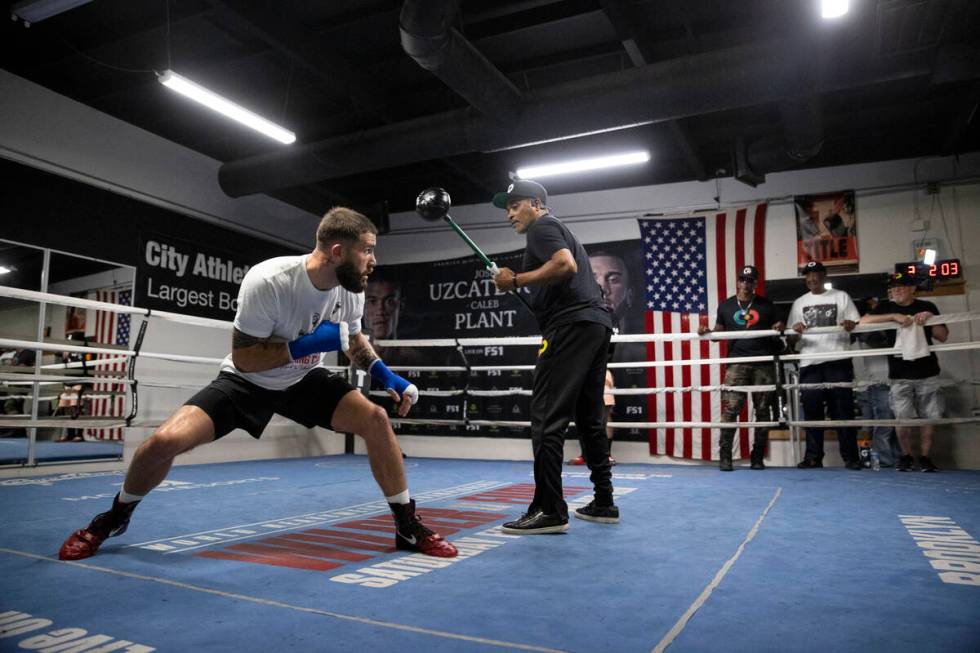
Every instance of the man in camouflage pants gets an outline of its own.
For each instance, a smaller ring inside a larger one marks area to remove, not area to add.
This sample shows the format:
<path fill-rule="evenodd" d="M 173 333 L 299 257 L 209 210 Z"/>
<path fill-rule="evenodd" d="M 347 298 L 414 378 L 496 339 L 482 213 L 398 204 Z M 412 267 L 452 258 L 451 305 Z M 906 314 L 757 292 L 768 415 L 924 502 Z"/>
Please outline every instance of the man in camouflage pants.
<path fill-rule="evenodd" d="M 777 319 L 775 306 L 767 298 L 755 294 L 759 274 L 754 266 L 746 265 L 739 270 L 735 296 L 730 297 L 719 305 L 714 328 L 700 327 L 699 334 L 704 335 L 712 331 L 783 330 L 784 323 Z M 775 369 L 771 362 L 732 363 L 727 366 L 724 381 L 725 386 L 760 385 L 771 385 L 775 383 Z M 769 356 L 778 353 L 783 345 L 777 336 L 731 340 L 727 357 Z M 752 392 L 756 422 L 779 421 L 775 391 Z M 722 421 L 735 423 L 746 399 L 746 393 L 726 390 L 722 394 Z M 735 428 L 722 428 L 720 434 L 719 467 L 721 471 L 733 471 L 732 454 Z M 769 428 L 757 427 L 751 454 L 751 469 L 765 469 L 764 459 L 768 438 Z"/>

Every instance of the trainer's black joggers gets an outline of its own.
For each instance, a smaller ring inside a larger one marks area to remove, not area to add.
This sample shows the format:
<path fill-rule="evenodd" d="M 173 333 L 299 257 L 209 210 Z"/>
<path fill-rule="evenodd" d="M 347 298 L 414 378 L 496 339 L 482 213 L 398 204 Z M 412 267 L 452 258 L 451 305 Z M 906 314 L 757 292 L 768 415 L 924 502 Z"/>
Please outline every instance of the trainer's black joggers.
<path fill-rule="evenodd" d="M 585 445 L 584 456 L 591 472 L 597 503 L 612 505 L 611 469 L 608 444 L 604 426 L 603 392 L 611 330 L 601 324 L 592 322 L 576 322 L 548 329 L 544 334 L 534 374 L 531 408 L 531 426 L 536 490 L 530 509 L 539 508 L 550 515 L 556 513 L 567 519 L 567 505 L 563 498 L 561 476 L 566 428 L 574 418 L 580 438 Z"/>

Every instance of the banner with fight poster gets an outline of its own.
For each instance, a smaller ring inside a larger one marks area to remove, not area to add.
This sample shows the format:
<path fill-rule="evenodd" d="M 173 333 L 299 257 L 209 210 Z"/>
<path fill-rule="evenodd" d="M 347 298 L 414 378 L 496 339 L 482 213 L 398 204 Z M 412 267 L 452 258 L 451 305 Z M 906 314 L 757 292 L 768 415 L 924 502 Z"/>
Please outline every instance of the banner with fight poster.
<path fill-rule="evenodd" d="M 489 274 L 476 256 L 463 258 L 377 267 L 369 280 L 365 295 L 364 331 L 375 340 L 530 336 L 539 334 L 537 322 L 528 309 L 512 295 L 497 292 Z M 618 327 L 622 332 L 643 333 L 644 320 L 642 258 L 638 239 L 586 245 L 596 277 L 603 288 Z M 425 348 L 418 347 L 378 348 L 383 359 L 391 366 L 463 365 L 464 361 L 472 366 L 499 365 L 534 365 L 537 352 L 536 346 L 466 346 L 461 354 L 455 347 Z M 512 395 L 496 397 L 424 397 L 408 416 L 429 419 L 461 419 L 464 413 L 470 420 L 529 421 L 530 396 Z M 453 426 L 401 425 L 397 432 L 406 434 L 477 435 L 488 437 L 529 437 L 527 427 L 481 426 Z M 488 372 L 470 372 L 468 388 L 478 390 L 531 389 L 532 371 L 493 370 Z M 466 386 L 466 373 L 408 371 L 399 372 L 423 390 L 451 390 Z M 618 397 L 614 420 L 646 420 L 646 398 Z M 617 387 L 646 387 L 646 370 L 640 369 L 614 371 Z M 614 352 L 614 360 L 645 360 L 646 348 L 643 344 L 620 345 Z M 522 270 L 523 249 L 491 256 L 500 267 Z M 618 438 L 646 441 L 646 430 L 616 433 Z M 391 409 L 391 401 L 379 398 L 380 403 Z"/>
<path fill-rule="evenodd" d="M 819 261 L 827 268 L 828 274 L 857 272 L 859 263 L 855 195 L 853 190 L 820 194 L 796 196 L 794 202 L 797 224 L 797 259 L 799 272 L 810 261 Z"/>

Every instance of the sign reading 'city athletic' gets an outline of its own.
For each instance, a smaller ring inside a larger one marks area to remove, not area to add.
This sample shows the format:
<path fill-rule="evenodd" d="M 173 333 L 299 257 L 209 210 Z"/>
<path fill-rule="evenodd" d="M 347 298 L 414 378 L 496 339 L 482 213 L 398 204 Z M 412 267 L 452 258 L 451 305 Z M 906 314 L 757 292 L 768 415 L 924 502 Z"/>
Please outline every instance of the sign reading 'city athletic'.
<path fill-rule="evenodd" d="M 138 260 L 135 302 L 137 306 L 229 321 L 234 320 L 239 287 L 250 266 L 223 250 L 206 245 L 182 240 L 145 231 L 140 237 L 140 256 Z"/>

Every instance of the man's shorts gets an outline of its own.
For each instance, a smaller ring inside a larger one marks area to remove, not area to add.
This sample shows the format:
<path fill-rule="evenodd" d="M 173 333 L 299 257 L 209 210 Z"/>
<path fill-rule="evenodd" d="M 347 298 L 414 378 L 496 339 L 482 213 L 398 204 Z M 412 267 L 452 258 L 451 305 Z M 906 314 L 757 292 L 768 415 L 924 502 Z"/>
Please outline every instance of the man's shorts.
<path fill-rule="evenodd" d="M 346 380 L 321 368 L 314 368 L 300 381 L 284 390 L 269 390 L 253 384 L 236 374 L 221 372 L 217 378 L 187 401 L 185 405 L 197 406 L 206 412 L 214 423 L 216 440 L 237 428 L 242 428 L 255 438 L 259 438 L 273 415 L 277 413 L 309 428 L 316 426 L 330 429 L 333 414 L 341 399 L 354 389 Z"/>
<path fill-rule="evenodd" d="M 908 419 L 921 418 L 938 419 L 944 416 L 943 402 L 938 375 L 924 379 L 905 379 L 893 380 L 889 393 L 889 404 L 896 419 Z"/>

